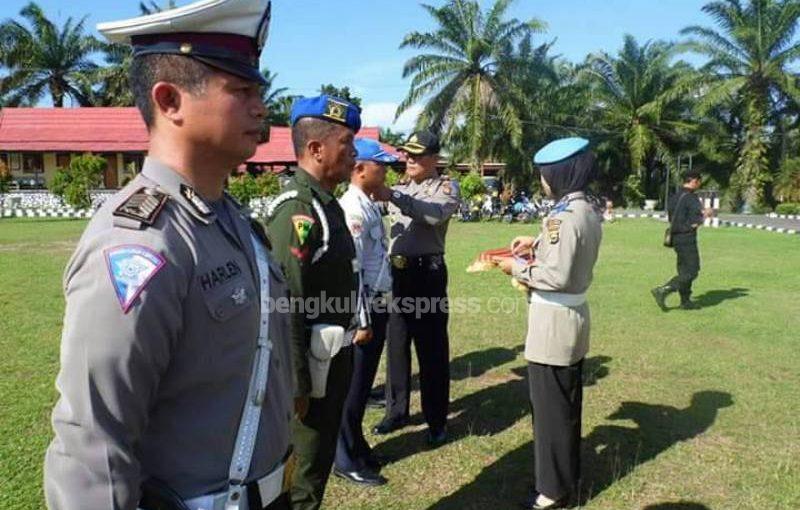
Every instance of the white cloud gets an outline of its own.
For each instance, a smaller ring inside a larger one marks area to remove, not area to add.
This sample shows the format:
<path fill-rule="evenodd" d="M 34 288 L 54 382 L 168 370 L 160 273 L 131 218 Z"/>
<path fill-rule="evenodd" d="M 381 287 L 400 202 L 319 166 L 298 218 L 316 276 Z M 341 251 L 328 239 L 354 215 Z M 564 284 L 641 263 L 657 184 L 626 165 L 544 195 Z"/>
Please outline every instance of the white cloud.
<path fill-rule="evenodd" d="M 399 131 L 408 134 L 414 127 L 417 117 L 422 110 L 422 106 L 415 105 L 407 110 L 394 123 L 394 116 L 399 103 L 384 102 L 366 104 L 362 110 L 362 124 L 366 126 L 372 126 L 389 127 L 394 131 Z"/>

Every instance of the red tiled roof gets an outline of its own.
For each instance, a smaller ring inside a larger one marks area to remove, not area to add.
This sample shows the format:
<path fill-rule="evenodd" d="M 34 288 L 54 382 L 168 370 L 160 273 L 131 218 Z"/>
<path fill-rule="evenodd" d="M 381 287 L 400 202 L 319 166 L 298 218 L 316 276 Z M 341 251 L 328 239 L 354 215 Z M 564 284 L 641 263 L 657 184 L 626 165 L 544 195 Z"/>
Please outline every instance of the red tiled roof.
<path fill-rule="evenodd" d="M 291 131 L 289 127 L 274 126 L 270 128 L 270 137 L 268 142 L 258 146 L 256 153 L 247 161 L 250 163 L 262 163 L 267 164 L 288 163 L 292 163 L 296 161 L 291 136 Z M 378 140 L 380 132 L 379 127 L 363 127 L 355 136 Z M 399 157 L 399 154 L 394 147 L 381 143 L 385 150 Z"/>
<path fill-rule="evenodd" d="M 77 152 L 89 151 L 100 152 L 133 151 L 146 151 L 148 147 L 148 134 L 141 116 L 136 108 L 3 108 L 0 112 L 0 150 L 11 151 L 54 151 Z"/>
<path fill-rule="evenodd" d="M 0 151 L 75 152 L 146 152 L 149 146 L 147 130 L 137 109 L 132 107 L 95 107 L 91 108 L 3 108 L 0 112 Z M 247 161 L 253 163 L 292 163 L 296 161 L 291 140 L 291 132 L 289 127 L 271 127 L 270 141 L 258 147 L 255 155 Z M 380 130 L 376 127 L 363 127 L 357 136 L 378 139 Z M 387 151 L 397 155 L 397 151 L 389 145 L 382 144 Z"/>

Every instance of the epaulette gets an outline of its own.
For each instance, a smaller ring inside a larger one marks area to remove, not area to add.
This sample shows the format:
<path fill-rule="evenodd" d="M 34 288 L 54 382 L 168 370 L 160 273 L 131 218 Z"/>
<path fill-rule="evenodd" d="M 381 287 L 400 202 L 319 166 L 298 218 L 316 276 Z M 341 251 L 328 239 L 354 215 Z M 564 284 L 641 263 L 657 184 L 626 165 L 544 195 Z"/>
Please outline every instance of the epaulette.
<path fill-rule="evenodd" d="M 113 216 L 117 217 L 126 218 L 138 222 L 141 228 L 141 225 L 152 226 L 168 199 L 168 195 L 155 188 L 142 187 L 132 194 L 113 211 Z"/>

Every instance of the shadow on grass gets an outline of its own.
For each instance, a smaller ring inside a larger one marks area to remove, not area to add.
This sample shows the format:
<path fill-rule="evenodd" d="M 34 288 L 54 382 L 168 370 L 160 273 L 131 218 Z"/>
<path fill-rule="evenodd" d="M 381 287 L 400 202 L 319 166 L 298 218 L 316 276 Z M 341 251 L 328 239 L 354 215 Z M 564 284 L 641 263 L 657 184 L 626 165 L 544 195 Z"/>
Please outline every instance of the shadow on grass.
<path fill-rule="evenodd" d="M 698 436 L 710 428 L 716 420 L 719 410 L 734 404 L 730 393 L 710 390 L 695 393 L 689 406 L 682 409 L 671 406 L 650 404 L 638 402 L 623 402 L 615 412 L 607 417 L 611 420 L 630 420 L 636 424 L 636 428 L 614 425 L 599 425 L 582 442 L 583 481 L 579 496 L 581 501 L 585 502 L 601 493 L 615 482 L 631 473 L 637 466 L 653 459 L 679 442 L 686 441 Z"/>
<path fill-rule="evenodd" d="M 469 436 L 491 436 L 503 432 L 530 413 L 526 366 L 512 368 L 504 377 L 507 381 L 477 391 L 452 402 L 450 406 L 450 417 L 448 423 L 448 444 Z M 396 462 L 412 455 L 427 447 L 427 428 L 396 436 L 375 446 L 374 450 L 379 455 L 392 462 Z M 607 356 L 597 356 L 586 359 L 586 375 L 584 385 L 592 385 L 610 373 L 605 365 L 613 359 Z M 415 425 L 425 423 L 420 412 L 411 417 L 410 423 Z"/>
<path fill-rule="evenodd" d="M 525 348 L 521 345 L 512 349 L 506 348 L 495 347 L 480 351 L 471 352 L 455 358 L 450 363 L 451 381 L 458 381 L 481 376 L 492 369 L 510 362 L 514 361 L 519 353 Z M 411 391 L 419 390 L 419 374 L 415 373 L 412 377 L 411 384 Z M 374 387 L 371 393 L 378 395 L 382 395 L 385 390 L 385 384 L 381 384 Z M 411 423 L 415 423 L 413 418 Z"/>
<path fill-rule="evenodd" d="M 644 508 L 643 510 L 710 510 L 709 507 L 699 503 L 679 501 L 681 502 L 668 502 L 650 505 Z"/>
<path fill-rule="evenodd" d="M 637 466 L 653 459 L 676 444 L 699 436 L 713 425 L 720 409 L 732 405 L 733 401 L 729 393 L 714 391 L 703 391 L 695 394 L 689 406 L 684 408 L 635 402 L 625 402 L 607 418 L 614 420 L 632 420 L 637 427 L 602 425 L 595 428 L 583 441 L 583 480 L 576 502 L 583 505 L 619 480 L 632 472 Z M 529 441 L 490 464 L 470 483 L 431 506 L 427 510 L 462 510 L 492 508 L 509 508 L 524 500 L 533 481 L 533 442 Z M 648 510 L 708 510 L 703 505 L 687 502 L 675 502 L 649 506 Z"/>
<path fill-rule="evenodd" d="M 745 288 L 732 288 L 727 290 L 712 290 L 698 296 L 694 300 L 695 304 L 702 308 L 712 307 L 720 304 L 725 301 L 745 297 L 749 295 L 749 289 Z"/>

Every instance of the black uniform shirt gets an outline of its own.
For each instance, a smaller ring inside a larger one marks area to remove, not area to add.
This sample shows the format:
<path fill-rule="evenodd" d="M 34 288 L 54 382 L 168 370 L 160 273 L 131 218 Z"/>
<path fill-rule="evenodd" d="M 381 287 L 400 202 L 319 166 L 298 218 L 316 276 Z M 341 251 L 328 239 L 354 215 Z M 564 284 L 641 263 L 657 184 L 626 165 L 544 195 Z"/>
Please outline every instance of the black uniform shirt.
<path fill-rule="evenodd" d="M 703 223 L 703 208 L 700 200 L 695 193 L 683 187 L 680 191 L 671 198 L 668 209 L 672 227 L 673 234 L 696 234 L 696 225 Z"/>

